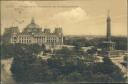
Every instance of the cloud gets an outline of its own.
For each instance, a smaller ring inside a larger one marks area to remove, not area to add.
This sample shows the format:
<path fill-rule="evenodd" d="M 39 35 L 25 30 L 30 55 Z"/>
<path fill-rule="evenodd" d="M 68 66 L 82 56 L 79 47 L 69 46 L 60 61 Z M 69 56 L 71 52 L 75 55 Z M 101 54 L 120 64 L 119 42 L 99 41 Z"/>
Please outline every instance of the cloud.
<path fill-rule="evenodd" d="M 73 22 L 73 23 L 75 22 L 79 22 L 89 18 L 87 14 L 82 8 L 78 7 L 76 8 L 74 8 L 68 11 L 60 12 L 58 14 L 54 15 L 52 19 L 57 20 L 63 22 Z"/>
<path fill-rule="evenodd" d="M 32 1 L 12 1 L 6 2 L 8 1 L 2 1 L 1 6 L 2 7 L 1 10 L 1 22 L 2 32 L 3 34 L 4 28 L 5 28 L 9 26 L 16 25 L 20 25 L 21 26 L 23 22 L 24 21 L 22 20 L 27 21 L 25 20 L 26 18 L 26 17 L 30 16 L 31 18 L 30 14 L 33 14 L 33 10 L 36 10 L 38 8 L 31 10 L 30 11 L 30 7 L 32 9 L 32 7 L 35 7 L 37 6 L 37 3 Z"/>
<path fill-rule="evenodd" d="M 16 7 L 19 7 L 22 6 L 20 7 L 25 6 L 37 6 L 37 4 L 35 2 L 31 1 L 13 1 L 8 3 L 10 4 L 8 5 L 12 5 Z"/>

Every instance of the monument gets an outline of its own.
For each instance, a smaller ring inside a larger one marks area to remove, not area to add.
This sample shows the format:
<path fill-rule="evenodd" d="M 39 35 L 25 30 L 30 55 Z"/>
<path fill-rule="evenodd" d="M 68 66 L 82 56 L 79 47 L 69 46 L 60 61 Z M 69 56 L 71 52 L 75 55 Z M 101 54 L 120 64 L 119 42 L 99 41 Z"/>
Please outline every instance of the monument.
<path fill-rule="evenodd" d="M 108 13 L 106 21 L 107 25 L 106 23 L 107 28 L 106 26 L 107 31 L 106 34 L 106 39 L 107 40 L 103 41 L 103 44 L 104 48 L 103 48 L 106 53 L 107 51 L 107 54 L 111 54 L 109 53 L 112 52 L 114 50 L 115 46 L 115 41 L 114 43 L 111 39 L 111 21 L 110 12 L 108 10 Z"/>

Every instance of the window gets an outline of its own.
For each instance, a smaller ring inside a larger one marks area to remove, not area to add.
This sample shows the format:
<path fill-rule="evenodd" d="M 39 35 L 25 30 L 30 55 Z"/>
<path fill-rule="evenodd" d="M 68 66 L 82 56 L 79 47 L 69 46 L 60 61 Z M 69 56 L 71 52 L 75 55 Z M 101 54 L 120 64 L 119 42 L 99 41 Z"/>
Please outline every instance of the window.
<path fill-rule="evenodd" d="M 21 40 L 19 40 L 19 43 L 21 43 Z"/>
<path fill-rule="evenodd" d="M 31 43 L 31 40 L 29 40 L 29 43 Z"/>

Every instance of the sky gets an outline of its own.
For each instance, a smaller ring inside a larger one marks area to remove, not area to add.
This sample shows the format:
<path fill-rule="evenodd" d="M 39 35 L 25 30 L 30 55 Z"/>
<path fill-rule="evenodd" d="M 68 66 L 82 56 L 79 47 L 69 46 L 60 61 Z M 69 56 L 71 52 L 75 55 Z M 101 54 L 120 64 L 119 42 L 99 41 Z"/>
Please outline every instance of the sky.
<path fill-rule="evenodd" d="M 34 18 L 36 23 L 37 24 L 42 28 L 49 28 L 53 31 L 55 27 L 62 27 L 65 35 L 105 35 L 106 33 L 106 20 L 108 13 L 108 9 L 110 12 L 110 16 L 112 21 L 111 24 L 111 29 L 112 35 L 116 36 L 123 35 L 127 35 L 127 0 L 67 0 L 59 1 L 55 0 L 57 1 L 1 1 L 1 29 L 3 34 L 5 28 L 8 28 L 12 26 L 18 26 L 21 32 L 28 24 L 29 24 L 32 18 Z"/>

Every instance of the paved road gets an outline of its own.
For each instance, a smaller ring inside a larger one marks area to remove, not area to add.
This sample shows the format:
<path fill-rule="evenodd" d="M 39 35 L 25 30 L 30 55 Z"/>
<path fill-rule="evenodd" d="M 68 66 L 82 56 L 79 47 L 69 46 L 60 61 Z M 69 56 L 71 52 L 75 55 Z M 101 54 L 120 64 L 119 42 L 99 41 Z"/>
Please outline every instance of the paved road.
<path fill-rule="evenodd" d="M 110 58 L 114 64 L 116 64 L 122 71 L 125 75 L 124 74 L 125 78 L 127 76 L 128 78 L 128 68 L 127 68 L 121 64 L 123 61 L 123 56 L 119 56 L 121 57 L 116 57 Z M 98 56 L 98 57 L 100 60 L 101 62 L 103 57 Z"/>
<path fill-rule="evenodd" d="M 122 71 L 125 75 L 125 78 L 127 76 L 128 78 L 128 69 L 120 63 L 123 62 L 123 57 L 124 56 L 120 57 L 111 58 L 112 62 L 116 64 Z"/>
<path fill-rule="evenodd" d="M 11 58 L 12 59 L 1 60 L 1 82 L 2 80 L 1 84 L 16 84 L 13 78 L 10 70 L 12 62 L 13 59 Z"/>

